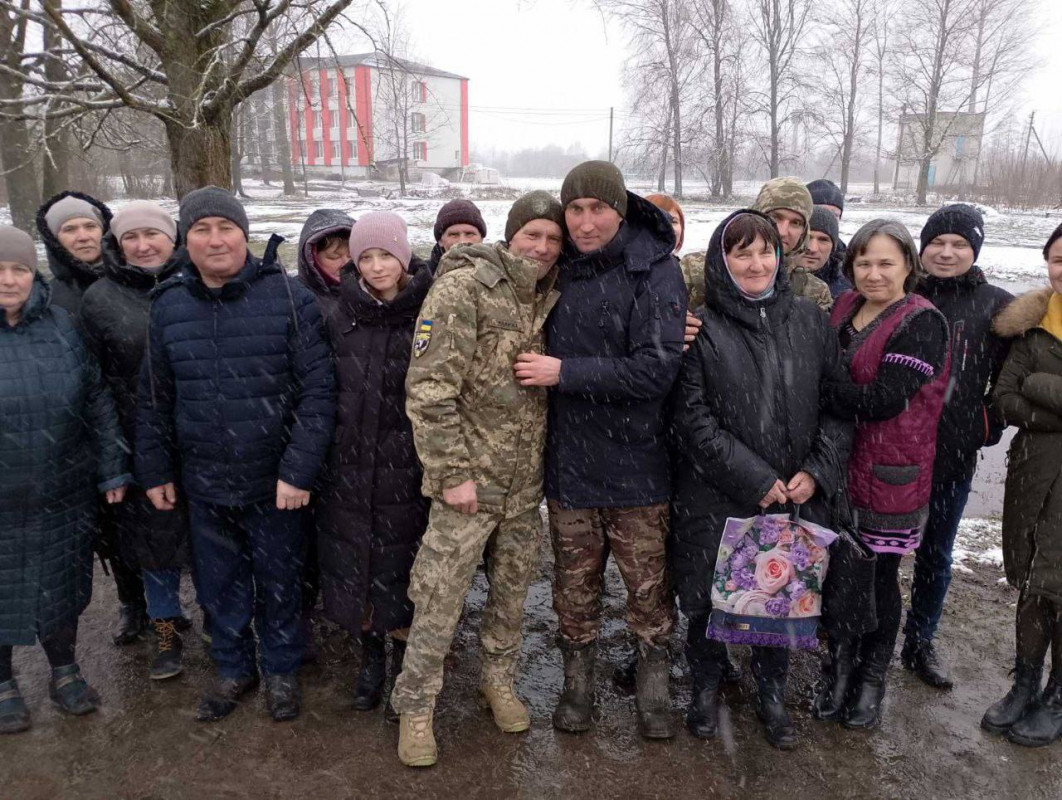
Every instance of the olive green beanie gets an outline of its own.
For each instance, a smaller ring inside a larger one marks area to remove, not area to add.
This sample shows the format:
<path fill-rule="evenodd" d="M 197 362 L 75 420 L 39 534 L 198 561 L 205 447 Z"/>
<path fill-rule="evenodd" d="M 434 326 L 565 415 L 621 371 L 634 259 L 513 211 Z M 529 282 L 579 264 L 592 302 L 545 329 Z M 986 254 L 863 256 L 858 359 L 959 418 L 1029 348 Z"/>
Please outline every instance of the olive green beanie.
<path fill-rule="evenodd" d="M 510 242 L 515 234 L 527 224 L 533 220 L 542 219 L 554 222 L 560 226 L 563 232 L 565 226 L 563 208 L 557 200 L 547 192 L 542 190 L 536 190 L 523 195 L 515 201 L 509 212 L 505 229 L 505 241 Z"/>
<path fill-rule="evenodd" d="M 622 173 L 613 163 L 605 161 L 588 161 L 574 167 L 565 177 L 561 191 L 561 205 L 566 208 L 572 201 L 582 198 L 591 198 L 599 200 L 614 209 L 620 216 L 625 218 L 627 213 L 627 193 Z"/>

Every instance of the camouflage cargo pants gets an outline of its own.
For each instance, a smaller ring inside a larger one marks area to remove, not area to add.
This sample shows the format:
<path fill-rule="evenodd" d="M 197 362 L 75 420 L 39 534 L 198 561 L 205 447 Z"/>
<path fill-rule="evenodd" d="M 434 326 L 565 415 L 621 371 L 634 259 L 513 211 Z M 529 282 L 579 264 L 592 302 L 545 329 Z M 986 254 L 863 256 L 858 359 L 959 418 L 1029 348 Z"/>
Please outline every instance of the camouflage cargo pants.
<path fill-rule="evenodd" d="M 476 568 L 487 549 L 487 568 L 490 585 L 479 634 L 483 653 L 481 681 L 485 684 L 508 685 L 514 680 L 522 643 L 523 605 L 538 562 L 542 521 L 537 507 L 510 519 L 499 512 L 482 510 L 474 515 L 463 514 L 439 502 L 432 505 L 428 527 L 413 566 L 408 595 L 416 606 L 401 673 L 395 683 L 391 702 L 398 713 L 419 713 L 432 709 L 443 684 L 444 664 Z"/>
<path fill-rule="evenodd" d="M 667 584 L 665 546 L 668 529 L 668 508 L 666 504 L 631 508 L 592 509 L 565 509 L 551 501 L 549 505 L 549 518 L 555 562 L 553 593 L 554 608 L 558 616 L 561 637 L 574 644 L 585 644 L 597 639 L 602 613 L 602 589 L 605 564 L 610 548 L 627 588 L 628 625 L 640 640 L 657 645 L 667 645 L 674 623 L 671 596 Z"/>

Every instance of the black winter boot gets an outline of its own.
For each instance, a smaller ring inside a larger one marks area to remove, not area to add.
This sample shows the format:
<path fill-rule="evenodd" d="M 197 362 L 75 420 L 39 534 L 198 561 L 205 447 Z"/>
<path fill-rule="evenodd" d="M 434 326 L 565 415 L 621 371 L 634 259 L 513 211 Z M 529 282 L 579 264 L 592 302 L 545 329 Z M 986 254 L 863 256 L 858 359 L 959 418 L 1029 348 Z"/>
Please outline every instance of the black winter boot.
<path fill-rule="evenodd" d="M 118 625 L 113 632 L 113 643 L 120 646 L 128 645 L 139 641 L 142 634 L 148 630 L 151 625 L 151 621 L 147 615 L 146 606 L 138 603 L 130 603 L 120 605 Z"/>
<path fill-rule="evenodd" d="M 886 688 L 886 676 L 892 653 L 890 647 L 887 653 L 883 647 L 863 648 L 862 661 L 858 671 L 854 697 L 847 708 L 843 725 L 851 729 L 867 729 L 876 726 L 880 722 L 881 707 Z"/>
<path fill-rule="evenodd" d="M 30 728 L 30 715 L 15 680 L 11 679 L 0 684 L 0 734 L 12 734 L 22 732 Z"/>
<path fill-rule="evenodd" d="M 578 646 L 561 640 L 560 645 L 564 662 L 564 686 L 552 717 L 554 727 L 565 732 L 580 732 L 588 730 L 591 726 L 594 700 L 593 677 L 596 654 L 596 642 Z"/>
<path fill-rule="evenodd" d="M 211 722 L 220 720 L 232 713 L 236 708 L 241 697 L 256 688 L 259 682 L 258 673 L 238 678 L 218 678 L 215 683 L 203 696 L 197 708 L 196 719 L 201 722 Z"/>
<path fill-rule="evenodd" d="M 381 703 L 386 677 L 386 657 L 384 637 L 370 633 L 365 633 L 362 642 L 362 664 L 360 673 L 356 683 L 353 704 L 354 709 L 361 711 L 369 711 L 374 709 Z"/>
<path fill-rule="evenodd" d="M 149 676 L 151 680 L 164 680 L 179 675 L 183 670 L 182 662 L 183 642 L 181 637 L 176 628 L 176 618 L 171 619 L 158 619 L 154 621 L 157 640 L 157 654 L 151 665 Z"/>
<path fill-rule="evenodd" d="M 402 669 L 407 644 L 405 640 L 392 639 L 392 646 L 387 683 L 387 700 L 385 708 L 385 720 L 397 724 L 400 720 L 400 715 L 392 706 L 391 698 L 395 682 Z"/>
<path fill-rule="evenodd" d="M 300 712 L 301 694 L 297 673 L 288 674 L 270 674 L 265 676 L 266 704 L 272 718 L 275 722 L 283 722 L 295 719 Z"/>
<path fill-rule="evenodd" d="M 954 684 L 947 666 L 936 651 L 932 640 L 913 641 L 907 640 L 901 654 L 902 664 L 906 669 L 915 673 L 919 679 L 933 688 L 946 689 L 951 689 Z"/>
<path fill-rule="evenodd" d="M 638 662 L 636 682 L 636 704 L 639 731 L 644 738 L 655 739 L 668 739 L 673 737 L 675 732 L 670 697 L 670 654 L 667 646 L 651 645 L 645 642 L 638 642 Z"/>
<path fill-rule="evenodd" d="M 100 698 L 96 691 L 88 684 L 81 674 L 78 664 L 74 664 L 53 669 L 49 689 L 49 695 L 54 704 L 63 712 L 76 716 L 82 716 L 96 711 L 100 704 Z"/>
<path fill-rule="evenodd" d="M 730 685 L 739 685 L 743 676 L 742 669 L 733 661 L 727 648 L 726 657 L 722 664 L 722 673 L 721 678 L 723 684 Z"/>
<path fill-rule="evenodd" d="M 981 720 L 981 727 L 992 733 L 1003 734 L 1009 730 L 1037 704 L 1040 698 L 1042 675 L 1042 666 L 1034 666 L 1030 663 L 1018 660 L 1012 673 L 1014 677 L 1013 685 L 1006 695 L 987 710 Z"/>
<path fill-rule="evenodd" d="M 706 669 L 703 664 L 690 660 L 691 684 L 691 698 L 686 715 L 687 728 L 693 736 L 703 739 L 712 739 L 718 735 L 721 700 L 719 691 L 721 679 L 718 669 Z"/>
<path fill-rule="evenodd" d="M 774 747 L 781 750 L 793 750 L 797 745 L 796 729 L 784 705 L 786 678 L 761 678 L 757 676 L 759 695 L 757 714 L 764 725 L 766 740 Z"/>
<path fill-rule="evenodd" d="M 856 640 L 838 640 L 831 637 L 828 644 L 830 660 L 829 669 L 823 677 L 820 688 L 813 701 L 812 712 L 815 718 L 824 721 L 840 721 L 844 715 L 846 702 L 856 670 Z"/>
<path fill-rule="evenodd" d="M 1040 698 L 1025 715 L 1012 726 L 1006 735 L 1009 741 L 1027 747 L 1041 747 L 1049 745 L 1062 736 L 1062 677 L 1052 674 Z"/>

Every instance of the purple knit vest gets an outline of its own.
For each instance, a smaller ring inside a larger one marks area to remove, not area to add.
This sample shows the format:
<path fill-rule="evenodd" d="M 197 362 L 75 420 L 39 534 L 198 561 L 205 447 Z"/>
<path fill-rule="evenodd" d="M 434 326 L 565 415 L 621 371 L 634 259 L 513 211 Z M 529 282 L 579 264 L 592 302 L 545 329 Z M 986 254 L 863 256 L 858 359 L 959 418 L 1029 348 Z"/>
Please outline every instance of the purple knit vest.
<path fill-rule="evenodd" d="M 938 423 L 943 404 L 950 368 L 950 353 L 942 369 L 909 400 L 906 410 L 888 420 L 859 423 L 856 428 L 848 472 L 850 500 L 860 515 L 860 526 L 883 530 L 913 529 L 924 524 L 931 492 Z M 888 341 L 913 315 L 934 307 L 928 300 L 912 293 L 872 323 L 873 328 L 852 343 L 850 375 L 856 385 L 865 385 L 873 381 L 886 354 Z M 857 291 L 849 291 L 837 299 L 831 315 L 831 324 L 839 329 L 852 318 L 862 297 Z M 913 369 L 922 362 L 911 359 Z M 903 360 L 905 356 L 893 355 L 894 360 Z"/>

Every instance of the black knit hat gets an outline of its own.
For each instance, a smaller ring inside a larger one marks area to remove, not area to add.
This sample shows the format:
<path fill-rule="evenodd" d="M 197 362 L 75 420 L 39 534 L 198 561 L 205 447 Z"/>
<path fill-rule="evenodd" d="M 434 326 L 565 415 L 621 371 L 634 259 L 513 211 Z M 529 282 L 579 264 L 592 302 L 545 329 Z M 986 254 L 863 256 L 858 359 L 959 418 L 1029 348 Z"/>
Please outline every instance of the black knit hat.
<path fill-rule="evenodd" d="M 439 211 L 434 227 L 434 235 L 436 242 L 440 241 L 446 230 L 453 225 L 465 224 L 475 226 L 482 237 L 486 238 L 486 225 L 480 211 L 476 205 L 467 199 L 456 199 L 448 202 Z"/>
<path fill-rule="evenodd" d="M 839 224 L 835 215 L 822 205 L 815 205 L 809 225 L 811 231 L 816 231 L 825 233 L 830 237 L 835 246 L 839 239 Z"/>
<path fill-rule="evenodd" d="M 505 231 L 505 241 L 510 242 L 515 234 L 527 224 L 533 220 L 542 219 L 554 222 L 564 230 L 565 226 L 563 209 L 558 201 L 546 191 L 536 190 L 523 195 L 515 201 L 508 215 Z"/>
<path fill-rule="evenodd" d="M 1049 256 L 1049 252 L 1053 244 L 1060 239 L 1062 239 L 1062 224 L 1060 224 L 1050 235 L 1043 249 L 1043 256 L 1046 262 Z"/>
<path fill-rule="evenodd" d="M 207 186 L 187 193 L 180 202 L 178 227 L 181 240 L 186 242 L 189 229 L 199 220 L 209 217 L 218 217 L 230 220 L 243 231 L 245 238 L 249 238 L 249 221 L 244 207 L 228 190 L 215 186 Z"/>
<path fill-rule="evenodd" d="M 627 213 L 627 192 L 621 171 L 612 162 L 602 161 L 587 161 L 574 167 L 564 179 L 561 190 L 561 204 L 565 209 L 572 201 L 582 198 L 591 198 L 599 200 L 614 209 L 620 216 L 625 218 Z"/>
<path fill-rule="evenodd" d="M 811 195 L 814 205 L 829 205 L 840 209 L 843 214 L 845 202 L 844 194 L 838 186 L 828 179 L 817 179 L 806 184 L 806 187 Z"/>
<path fill-rule="evenodd" d="M 974 261 L 977 261 L 984 239 L 984 222 L 982 214 L 976 207 L 966 204 L 954 204 L 944 206 L 933 213 L 922 228 L 920 236 L 920 255 L 936 237 L 947 234 L 959 235 L 968 241 L 974 252 Z"/>

